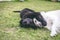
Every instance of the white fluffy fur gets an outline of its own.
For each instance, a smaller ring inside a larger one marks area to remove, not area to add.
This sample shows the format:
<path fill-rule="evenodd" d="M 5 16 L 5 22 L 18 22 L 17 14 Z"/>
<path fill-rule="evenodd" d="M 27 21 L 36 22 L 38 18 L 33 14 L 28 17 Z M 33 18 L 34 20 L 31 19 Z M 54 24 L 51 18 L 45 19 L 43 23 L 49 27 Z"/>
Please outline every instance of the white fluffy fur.
<path fill-rule="evenodd" d="M 60 32 L 60 10 L 56 10 L 54 11 L 42 12 L 40 12 L 43 17 L 46 21 L 47 22 L 47 26 L 44 27 L 46 28 L 51 31 L 51 32 L 50 36 L 54 36 L 58 33 Z M 35 18 L 33 19 L 36 26 L 39 25 L 41 25 L 41 22 L 40 22 Z M 37 21 L 37 22 L 36 23 L 36 21 Z"/>

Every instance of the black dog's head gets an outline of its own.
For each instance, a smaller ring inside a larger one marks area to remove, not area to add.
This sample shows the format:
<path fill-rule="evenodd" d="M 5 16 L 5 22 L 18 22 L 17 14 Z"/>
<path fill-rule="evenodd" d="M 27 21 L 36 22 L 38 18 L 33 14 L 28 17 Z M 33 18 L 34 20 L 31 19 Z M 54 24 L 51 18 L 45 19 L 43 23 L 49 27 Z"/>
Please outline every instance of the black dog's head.
<path fill-rule="evenodd" d="M 20 11 L 13 11 L 15 12 L 19 12 L 20 13 L 21 21 L 20 20 L 21 27 L 30 28 L 28 27 L 37 28 L 34 23 L 33 19 L 35 18 L 42 23 L 43 26 L 46 26 L 46 22 L 40 13 L 41 12 L 36 12 L 30 9 L 26 8 Z"/>

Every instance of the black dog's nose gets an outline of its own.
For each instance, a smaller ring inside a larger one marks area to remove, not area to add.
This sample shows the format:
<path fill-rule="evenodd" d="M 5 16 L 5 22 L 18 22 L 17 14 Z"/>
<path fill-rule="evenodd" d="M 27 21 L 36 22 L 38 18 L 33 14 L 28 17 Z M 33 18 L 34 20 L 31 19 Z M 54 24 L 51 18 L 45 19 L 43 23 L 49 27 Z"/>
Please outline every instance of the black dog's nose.
<path fill-rule="evenodd" d="M 22 23 L 27 24 L 27 22 L 25 21 Z"/>
<path fill-rule="evenodd" d="M 31 25 L 32 21 L 33 20 L 29 18 L 25 18 L 27 19 L 22 20 L 22 24 L 25 25 Z"/>
<path fill-rule="evenodd" d="M 29 22 L 25 21 L 24 20 L 23 24 L 31 24 Z"/>

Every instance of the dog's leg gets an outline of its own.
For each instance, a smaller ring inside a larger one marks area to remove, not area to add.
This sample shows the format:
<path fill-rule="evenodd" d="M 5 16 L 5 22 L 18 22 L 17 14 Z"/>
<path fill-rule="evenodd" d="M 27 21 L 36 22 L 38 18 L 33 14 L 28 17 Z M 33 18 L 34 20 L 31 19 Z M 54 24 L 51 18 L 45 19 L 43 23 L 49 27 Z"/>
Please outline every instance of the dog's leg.
<path fill-rule="evenodd" d="M 57 27 L 53 25 L 52 27 L 50 36 L 52 36 L 52 37 L 57 35 L 56 28 Z"/>
<path fill-rule="evenodd" d="M 57 28 L 59 24 L 59 19 L 58 21 L 57 19 L 53 21 L 53 26 L 52 24 L 51 32 L 50 36 L 56 36 L 57 32 Z"/>

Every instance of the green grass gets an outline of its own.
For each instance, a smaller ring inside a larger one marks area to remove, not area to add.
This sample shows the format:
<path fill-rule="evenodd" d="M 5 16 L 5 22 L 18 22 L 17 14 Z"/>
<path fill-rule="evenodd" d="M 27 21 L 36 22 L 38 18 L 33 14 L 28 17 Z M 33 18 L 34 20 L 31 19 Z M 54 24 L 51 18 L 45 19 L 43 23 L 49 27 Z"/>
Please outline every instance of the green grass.
<path fill-rule="evenodd" d="M 60 9 L 60 3 L 58 2 L 53 2 L 40 0 L 33 0 L 35 1 L 31 0 L 27 0 L 29 1 L 21 2 L 0 2 L 0 40 L 60 40 L 60 34 L 59 34 L 55 37 L 50 37 L 49 33 L 50 35 L 50 31 L 49 31 L 46 29 L 40 29 L 34 30 L 30 28 L 27 29 L 19 27 L 20 16 L 19 13 L 14 13 L 13 11 L 17 10 L 21 10 L 25 8 L 29 8 L 34 10 L 37 11 L 43 11 L 56 10 Z"/>

